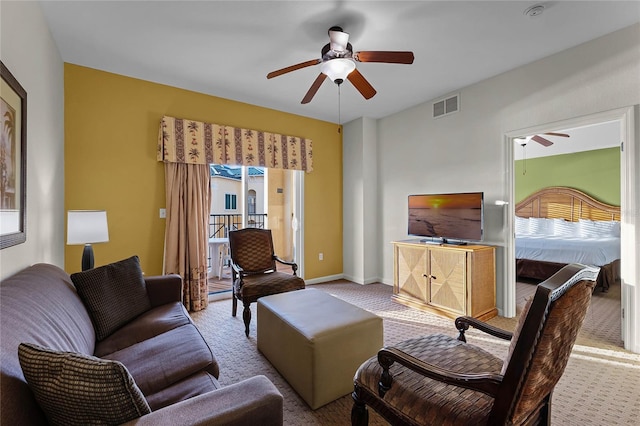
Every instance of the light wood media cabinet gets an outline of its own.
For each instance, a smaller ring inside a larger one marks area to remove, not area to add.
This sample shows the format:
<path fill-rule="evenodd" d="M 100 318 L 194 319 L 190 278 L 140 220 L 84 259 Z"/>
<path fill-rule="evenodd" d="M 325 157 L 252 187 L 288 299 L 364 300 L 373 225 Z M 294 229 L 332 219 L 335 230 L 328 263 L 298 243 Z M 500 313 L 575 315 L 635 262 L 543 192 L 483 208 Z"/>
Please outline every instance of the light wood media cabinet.
<path fill-rule="evenodd" d="M 462 246 L 429 244 L 414 240 L 393 242 L 394 250 L 394 276 L 393 299 L 400 303 L 451 318 L 466 315 L 483 320 L 487 320 L 497 315 L 496 302 L 495 257 L 495 247 L 480 245 L 466 245 Z"/>

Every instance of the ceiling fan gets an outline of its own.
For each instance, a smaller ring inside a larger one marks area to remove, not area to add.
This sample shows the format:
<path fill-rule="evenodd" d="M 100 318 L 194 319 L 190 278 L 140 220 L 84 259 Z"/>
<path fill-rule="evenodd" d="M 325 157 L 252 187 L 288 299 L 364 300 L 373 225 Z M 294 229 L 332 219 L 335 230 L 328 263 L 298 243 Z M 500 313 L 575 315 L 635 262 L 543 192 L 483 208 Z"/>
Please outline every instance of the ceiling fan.
<path fill-rule="evenodd" d="M 542 145 L 546 147 L 553 145 L 553 142 L 548 139 L 541 136 L 542 135 L 535 135 L 522 138 L 516 138 L 517 143 L 524 147 L 531 140 L 535 141 Z M 541 134 L 543 135 L 555 136 L 562 137 L 570 137 L 569 134 L 553 132 L 549 132 Z"/>
<path fill-rule="evenodd" d="M 530 140 L 536 141 L 537 142 L 545 147 L 553 146 L 553 142 L 546 138 L 545 138 L 538 134 L 535 135 L 517 138 L 515 140 L 523 149 L 523 165 L 522 167 L 523 173 L 521 174 L 526 175 L 526 146 Z M 541 134 L 543 135 L 563 137 L 570 137 L 569 134 L 553 132 L 549 132 Z"/>
<path fill-rule="evenodd" d="M 406 51 L 365 51 L 353 52 L 352 45 L 348 42 L 349 36 L 340 26 L 333 26 L 328 31 L 330 42 L 321 49 L 321 58 L 310 60 L 271 72 L 267 75 L 268 79 L 290 72 L 307 67 L 320 64 L 320 73 L 302 100 L 302 104 L 309 103 L 327 77 L 340 86 L 345 79 L 349 80 L 366 100 L 372 98 L 377 92 L 356 68 L 356 62 L 366 62 L 411 64 L 414 60 L 414 52 Z"/>

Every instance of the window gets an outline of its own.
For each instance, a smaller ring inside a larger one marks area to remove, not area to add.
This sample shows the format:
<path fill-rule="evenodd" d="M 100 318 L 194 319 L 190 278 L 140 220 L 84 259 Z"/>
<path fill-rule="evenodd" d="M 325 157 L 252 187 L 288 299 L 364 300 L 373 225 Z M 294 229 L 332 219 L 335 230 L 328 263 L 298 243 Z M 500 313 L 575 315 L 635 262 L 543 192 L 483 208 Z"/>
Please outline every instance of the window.
<path fill-rule="evenodd" d="M 225 194 L 225 210 L 236 210 L 237 208 L 237 196 L 234 194 Z"/>

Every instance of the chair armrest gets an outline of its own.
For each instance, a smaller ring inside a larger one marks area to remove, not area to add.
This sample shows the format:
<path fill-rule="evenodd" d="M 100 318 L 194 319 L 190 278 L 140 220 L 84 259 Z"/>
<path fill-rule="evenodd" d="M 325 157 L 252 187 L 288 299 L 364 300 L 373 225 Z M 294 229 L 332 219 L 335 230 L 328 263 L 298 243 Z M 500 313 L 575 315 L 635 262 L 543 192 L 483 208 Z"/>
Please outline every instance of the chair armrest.
<path fill-rule="evenodd" d="M 232 269 L 236 271 L 236 273 L 240 274 L 240 273 L 244 272 L 243 268 L 237 264 L 232 261 L 231 260 L 230 264 L 232 268 Z"/>
<path fill-rule="evenodd" d="M 392 381 L 389 369 L 392 364 L 396 362 L 422 375 L 438 381 L 464 388 L 482 392 L 491 396 L 495 396 L 504 376 L 495 373 L 471 374 L 462 374 L 447 370 L 421 360 L 410 355 L 396 348 L 390 347 L 385 347 L 378 352 L 378 360 L 383 369 L 379 385 L 379 391 L 382 396 L 390 389 Z"/>
<path fill-rule="evenodd" d="M 178 301 L 178 302 L 182 301 L 182 297 L 183 285 L 181 276 L 177 274 L 172 274 L 168 275 L 154 276 L 145 277 L 146 288 L 152 307 L 161 306 L 161 305 Z"/>
<path fill-rule="evenodd" d="M 240 277 L 241 281 L 242 280 L 242 276 L 246 274 L 244 274 L 244 269 L 240 266 L 232 261 L 231 260 L 230 265 L 232 269 L 233 279 L 234 282 L 236 277 Z"/>
<path fill-rule="evenodd" d="M 466 339 L 464 333 L 471 326 L 491 335 L 506 340 L 511 340 L 514 333 L 490 325 L 473 317 L 465 316 L 456 318 L 455 325 L 459 332 L 458 340 L 466 342 Z"/>
<path fill-rule="evenodd" d="M 298 267 L 297 263 L 293 262 L 286 261 L 282 259 L 281 260 L 278 256 L 274 255 L 273 258 L 276 261 L 282 264 L 286 265 L 291 266 L 293 271 L 293 275 L 297 275 L 296 274 Z"/>
<path fill-rule="evenodd" d="M 283 426 L 283 397 L 276 387 L 264 376 L 259 375 L 245 380 L 180 402 L 163 408 L 123 424 L 129 426 L 188 425 L 245 426 L 263 425 L 268 426 Z"/>

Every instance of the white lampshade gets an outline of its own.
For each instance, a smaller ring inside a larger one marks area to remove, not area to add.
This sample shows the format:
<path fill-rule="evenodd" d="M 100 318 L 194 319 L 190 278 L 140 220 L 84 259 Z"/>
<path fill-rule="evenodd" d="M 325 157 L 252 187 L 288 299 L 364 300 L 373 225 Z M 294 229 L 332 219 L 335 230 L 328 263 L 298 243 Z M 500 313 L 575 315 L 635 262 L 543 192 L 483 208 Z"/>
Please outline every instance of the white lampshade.
<path fill-rule="evenodd" d="M 340 82 L 344 81 L 347 78 L 348 74 L 355 70 L 356 66 L 355 62 L 351 59 L 345 58 L 334 58 L 336 59 L 331 59 L 321 64 L 321 72 L 328 76 L 332 81 L 341 80 Z"/>
<path fill-rule="evenodd" d="M 4 209 L 0 211 L 0 235 L 15 233 L 20 231 L 20 210 Z"/>
<path fill-rule="evenodd" d="M 71 245 L 78 244 L 88 244 L 105 242 L 109 241 L 107 217 L 106 211 L 92 210 L 69 210 L 67 220 L 67 244 Z"/>

